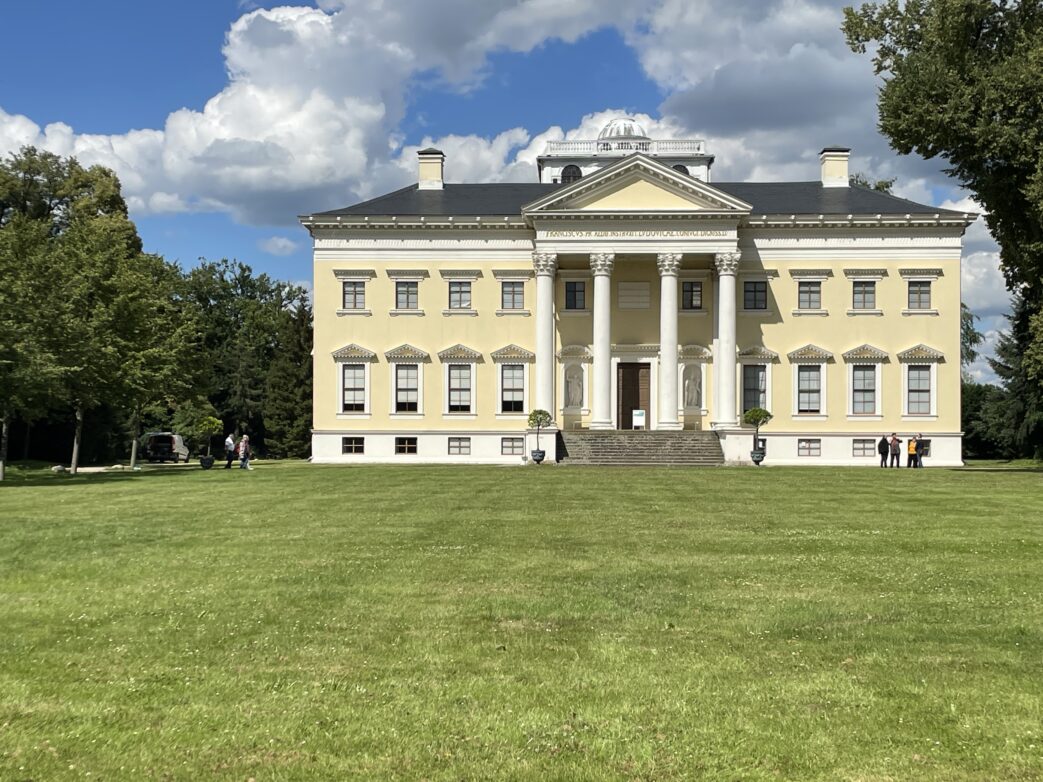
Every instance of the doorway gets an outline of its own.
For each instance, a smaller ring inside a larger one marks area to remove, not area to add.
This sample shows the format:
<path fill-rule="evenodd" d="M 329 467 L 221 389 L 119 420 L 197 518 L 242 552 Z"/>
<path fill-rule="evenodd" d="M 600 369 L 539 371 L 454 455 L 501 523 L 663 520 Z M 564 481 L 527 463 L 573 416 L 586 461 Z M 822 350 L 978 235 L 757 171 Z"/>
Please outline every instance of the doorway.
<path fill-rule="evenodd" d="M 633 429 L 634 419 L 633 410 L 643 410 L 645 415 L 645 429 L 651 428 L 650 391 L 650 365 L 646 363 L 619 363 L 617 370 L 617 416 L 618 428 L 626 430 Z"/>

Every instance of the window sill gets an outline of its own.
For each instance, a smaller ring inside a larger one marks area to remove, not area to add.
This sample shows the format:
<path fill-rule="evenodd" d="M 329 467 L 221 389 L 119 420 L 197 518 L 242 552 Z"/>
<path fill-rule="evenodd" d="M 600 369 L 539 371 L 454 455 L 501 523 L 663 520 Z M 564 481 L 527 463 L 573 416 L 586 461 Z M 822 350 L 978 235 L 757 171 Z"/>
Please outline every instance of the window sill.
<path fill-rule="evenodd" d="M 559 315 L 563 317 L 570 317 L 587 316 L 591 315 L 591 310 L 587 309 L 581 310 L 572 309 L 574 310 L 563 309 L 558 312 Z"/>
<path fill-rule="evenodd" d="M 704 309 L 697 309 L 699 310 L 689 309 L 690 310 L 681 309 L 678 313 L 679 316 L 704 316 L 708 314 L 708 311 Z"/>
<path fill-rule="evenodd" d="M 531 312 L 526 309 L 498 309 L 495 313 L 497 317 L 512 316 L 518 316 L 527 317 L 531 316 Z"/>
<path fill-rule="evenodd" d="M 828 316 L 829 311 L 824 309 L 798 309 L 800 308 L 792 310 L 792 315 L 796 317 L 803 316 Z"/>
<path fill-rule="evenodd" d="M 474 413 L 443 413 L 442 418 L 444 420 L 476 420 L 478 416 Z"/>
<path fill-rule="evenodd" d="M 336 315 L 339 317 L 350 316 L 371 316 L 372 314 L 371 310 L 365 309 L 341 309 L 336 311 Z"/>
<path fill-rule="evenodd" d="M 903 414 L 902 419 L 904 421 L 935 421 L 939 418 L 937 415 L 925 414 Z"/>
<path fill-rule="evenodd" d="M 498 413 L 494 418 L 501 420 L 512 420 L 527 421 L 527 413 Z"/>
<path fill-rule="evenodd" d="M 419 420 L 424 418 L 423 413 L 393 413 L 395 412 L 389 414 L 389 418 L 393 419 L 412 420 Z"/>
<path fill-rule="evenodd" d="M 937 316 L 941 313 L 936 309 L 902 309 L 902 316 Z"/>
<path fill-rule="evenodd" d="M 820 413 L 797 413 L 792 415 L 793 420 L 814 421 L 824 421 L 828 420 L 828 416 Z"/>
<path fill-rule="evenodd" d="M 847 309 L 847 316 L 883 316 L 883 311 L 879 309 Z"/>
<path fill-rule="evenodd" d="M 354 420 L 367 419 L 371 418 L 371 413 L 367 412 L 359 413 L 344 413 L 343 412 L 335 414 L 338 420 Z"/>
<path fill-rule="evenodd" d="M 771 317 L 774 313 L 770 310 L 747 310 L 743 309 L 738 311 L 738 314 L 751 317 Z"/>
<path fill-rule="evenodd" d="M 850 414 L 846 417 L 848 421 L 866 421 L 871 422 L 884 420 L 882 414 Z"/>
<path fill-rule="evenodd" d="M 454 316 L 463 316 L 474 317 L 478 315 L 477 310 L 471 309 L 459 309 L 442 309 L 442 315 L 447 317 Z"/>
<path fill-rule="evenodd" d="M 424 316 L 426 311 L 419 309 L 394 309 L 389 312 L 390 317 L 403 316 Z"/>

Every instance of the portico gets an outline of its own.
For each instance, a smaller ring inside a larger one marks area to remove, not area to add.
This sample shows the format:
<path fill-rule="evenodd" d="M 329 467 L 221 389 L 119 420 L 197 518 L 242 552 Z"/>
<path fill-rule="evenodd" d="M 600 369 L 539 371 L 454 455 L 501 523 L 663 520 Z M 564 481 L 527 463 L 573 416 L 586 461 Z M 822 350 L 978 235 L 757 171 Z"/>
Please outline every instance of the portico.
<path fill-rule="evenodd" d="M 619 397 L 626 382 L 619 374 L 618 364 L 633 362 L 635 352 L 650 365 L 650 407 L 646 428 L 676 431 L 685 427 L 678 395 L 684 393 L 679 335 L 680 301 L 679 276 L 698 273 L 714 284 L 713 306 L 704 307 L 700 298 L 698 311 L 712 312 L 712 323 L 706 324 L 702 341 L 712 346 L 717 407 L 713 412 L 713 425 L 736 426 L 736 339 L 735 280 L 741 258 L 737 240 L 738 224 L 751 206 L 708 185 L 641 156 L 633 156 L 561 189 L 522 209 L 536 236 L 533 266 L 537 278 L 536 323 L 537 407 L 555 412 L 555 379 L 558 375 L 555 336 L 562 315 L 555 304 L 555 276 L 565 263 L 572 274 L 585 270 L 591 281 L 589 367 L 590 430 L 620 429 Z M 614 328 L 613 320 L 631 308 L 652 309 L 651 282 L 621 281 L 614 285 L 614 275 L 620 264 L 654 269 L 658 284 L 658 331 L 650 342 L 632 344 Z M 649 301 L 640 298 L 647 289 Z"/>

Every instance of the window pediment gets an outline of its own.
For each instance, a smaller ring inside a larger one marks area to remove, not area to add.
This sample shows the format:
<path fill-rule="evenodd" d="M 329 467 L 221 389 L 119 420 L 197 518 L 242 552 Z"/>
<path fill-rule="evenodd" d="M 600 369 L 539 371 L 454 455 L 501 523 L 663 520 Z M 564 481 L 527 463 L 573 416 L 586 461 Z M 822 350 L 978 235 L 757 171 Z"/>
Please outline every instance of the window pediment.
<path fill-rule="evenodd" d="M 940 362 L 944 361 L 944 354 L 937 350 L 922 343 L 897 353 L 898 358 L 902 363 L 927 362 Z"/>
<path fill-rule="evenodd" d="M 426 362 L 430 360 L 430 355 L 420 349 L 408 344 L 404 344 L 400 346 L 385 352 L 385 358 L 389 361 L 401 362 L 403 361 Z"/>
<path fill-rule="evenodd" d="M 482 360 L 482 354 L 479 352 L 461 344 L 457 344 L 439 352 L 438 356 L 441 361 L 465 361 L 471 363 L 475 363 Z"/>
<path fill-rule="evenodd" d="M 494 363 L 517 362 L 531 362 L 535 359 L 535 354 L 515 344 L 511 344 L 490 353 Z"/>
<path fill-rule="evenodd" d="M 738 358 L 750 361 L 761 361 L 771 363 L 776 362 L 779 358 L 779 354 L 762 346 L 752 346 L 738 351 Z"/>
<path fill-rule="evenodd" d="M 372 362 L 376 360 L 377 354 L 354 343 L 351 343 L 335 351 L 331 355 L 334 360 L 340 362 L 355 361 L 368 362 Z"/>
<path fill-rule="evenodd" d="M 847 351 L 842 354 L 845 361 L 850 362 L 878 363 L 882 363 L 888 360 L 889 356 L 887 352 L 868 344 L 864 344 Z"/>
<path fill-rule="evenodd" d="M 833 359 L 833 354 L 830 352 L 813 344 L 809 344 L 788 353 L 787 358 L 792 362 L 797 362 L 820 363 L 829 361 Z"/>
<path fill-rule="evenodd" d="M 679 351 L 680 358 L 692 360 L 693 359 L 706 361 L 712 359 L 712 352 L 705 346 L 697 344 L 689 344 L 681 347 Z"/>

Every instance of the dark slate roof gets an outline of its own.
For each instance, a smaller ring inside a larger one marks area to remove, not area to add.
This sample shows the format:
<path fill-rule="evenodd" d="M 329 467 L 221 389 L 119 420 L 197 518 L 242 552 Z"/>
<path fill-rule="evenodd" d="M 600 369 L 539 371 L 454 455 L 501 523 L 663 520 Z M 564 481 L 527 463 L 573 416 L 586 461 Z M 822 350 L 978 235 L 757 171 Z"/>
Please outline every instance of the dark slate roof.
<path fill-rule="evenodd" d="M 563 185 L 536 183 L 492 183 L 488 184 L 446 184 L 442 190 L 419 190 L 417 185 L 412 185 L 386 195 L 345 208 L 316 214 L 315 217 L 366 216 L 520 216 L 523 206 L 544 196 Z M 742 182 L 710 182 L 711 186 L 752 205 L 752 214 L 826 214 L 831 215 L 866 214 L 937 214 L 955 216 L 963 213 L 920 204 L 859 186 L 841 187 L 823 187 L 819 181 L 764 183 Z"/>

